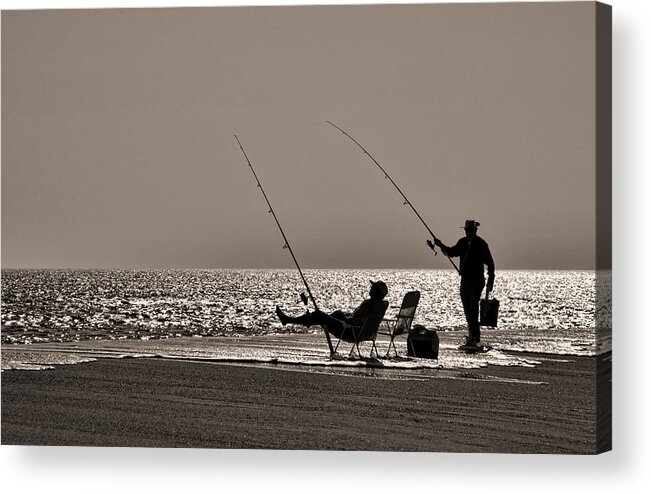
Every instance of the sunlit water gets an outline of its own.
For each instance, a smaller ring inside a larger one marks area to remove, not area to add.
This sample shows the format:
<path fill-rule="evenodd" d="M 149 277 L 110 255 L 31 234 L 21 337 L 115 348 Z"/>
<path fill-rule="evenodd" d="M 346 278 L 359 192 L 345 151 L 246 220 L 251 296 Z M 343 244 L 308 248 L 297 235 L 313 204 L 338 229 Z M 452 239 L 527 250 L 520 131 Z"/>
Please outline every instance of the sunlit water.
<path fill-rule="evenodd" d="M 273 312 L 278 303 L 289 313 L 302 313 L 305 309 L 298 296 L 305 290 L 296 270 L 2 270 L 2 324 L 3 368 L 42 368 L 49 363 L 73 363 L 109 353 L 120 356 L 137 354 L 208 359 L 252 360 L 307 364 L 327 360 L 327 347 L 320 328 L 282 327 Z M 421 298 L 414 322 L 438 331 L 441 336 L 441 352 L 438 361 L 418 361 L 418 366 L 471 366 L 488 363 L 499 365 L 528 365 L 527 359 L 505 354 L 502 350 L 572 355 L 593 355 L 610 350 L 611 342 L 608 313 L 610 309 L 610 290 L 596 290 L 596 273 L 589 271 L 498 271 L 494 294 L 501 302 L 498 329 L 483 330 L 482 337 L 496 349 L 482 356 L 464 356 L 455 349 L 467 330 L 458 294 L 458 276 L 452 270 L 306 270 L 305 274 L 320 308 L 326 311 L 338 309 L 351 310 L 368 294 L 369 280 L 383 279 L 389 287 L 390 315 L 398 310 L 403 294 L 411 290 L 421 290 Z M 610 283 L 610 276 L 599 276 L 600 287 Z M 395 366 L 413 366 L 414 362 L 391 362 Z M 596 295 L 606 299 L 596 303 Z"/>

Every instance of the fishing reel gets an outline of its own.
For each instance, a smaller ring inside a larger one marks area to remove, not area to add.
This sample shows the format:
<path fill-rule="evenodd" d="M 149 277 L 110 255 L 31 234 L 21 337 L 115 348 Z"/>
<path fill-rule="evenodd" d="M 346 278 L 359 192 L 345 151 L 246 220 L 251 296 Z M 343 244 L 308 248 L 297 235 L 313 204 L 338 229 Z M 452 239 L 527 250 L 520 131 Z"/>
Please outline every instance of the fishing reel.
<path fill-rule="evenodd" d="M 437 251 L 436 250 L 436 244 L 429 240 L 430 239 L 426 240 L 426 244 L 434 253 L 434 255 L 438 255 Z M 436 238 L 434 236 L 434 238 L 436 242 Z"/>

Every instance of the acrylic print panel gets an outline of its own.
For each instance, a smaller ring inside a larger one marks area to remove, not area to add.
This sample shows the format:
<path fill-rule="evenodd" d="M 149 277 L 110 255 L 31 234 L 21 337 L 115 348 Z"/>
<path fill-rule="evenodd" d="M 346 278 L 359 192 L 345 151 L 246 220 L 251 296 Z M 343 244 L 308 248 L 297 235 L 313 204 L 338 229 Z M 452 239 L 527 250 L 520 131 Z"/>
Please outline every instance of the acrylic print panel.
<path fill-rule="evenodd" d="M 2 13 L 2 444 L 53 445 L 595 454 L 610 449 L 610 207 L 610 7 L 590 2 L 16 11 Z M 479 325 L 480 304 L 497 312 L 497 322 Z"/>

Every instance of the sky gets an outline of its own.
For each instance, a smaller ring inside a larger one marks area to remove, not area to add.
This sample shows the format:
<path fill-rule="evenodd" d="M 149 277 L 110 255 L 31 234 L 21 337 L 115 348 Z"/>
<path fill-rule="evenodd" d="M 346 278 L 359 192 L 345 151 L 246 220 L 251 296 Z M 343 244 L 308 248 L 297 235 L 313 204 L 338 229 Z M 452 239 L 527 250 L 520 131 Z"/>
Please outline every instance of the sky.
<path fill-rule="evenodd" d="M 429 234 L 382 173 L 352 142 L 325 122 L 332 121 L 355 137 L 390 174 L 437 236 L 450 245 L 460 237 L 465 218 L 480 220 L 479 233 L 490 245 L 498 269 L 592 269 L 595 264 L 595 4 L 589 3 L 143 9 L 2 12 L 2 267 L 251 268 L 290 268 L 294 264 L 233 135 L 239 136 L 302 268 L 452 268 L 447 260 L 424 246 Z"/>

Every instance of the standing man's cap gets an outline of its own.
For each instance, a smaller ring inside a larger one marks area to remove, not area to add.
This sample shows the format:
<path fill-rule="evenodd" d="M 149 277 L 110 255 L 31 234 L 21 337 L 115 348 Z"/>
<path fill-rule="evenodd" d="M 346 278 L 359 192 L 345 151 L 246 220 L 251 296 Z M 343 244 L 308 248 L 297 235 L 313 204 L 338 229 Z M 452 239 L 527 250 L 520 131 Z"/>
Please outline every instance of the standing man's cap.
<path fill-rule="evenodd" d="M 464 229 L 475 229 L 480 226 L 480 223 L 476 221 L 471 219 L 467 219 L 466 221 L 465 219 Z"/>

